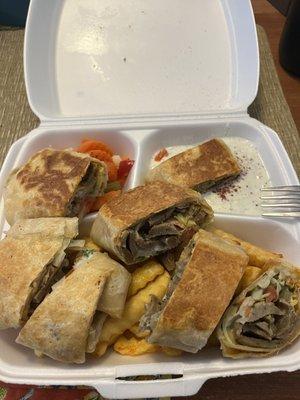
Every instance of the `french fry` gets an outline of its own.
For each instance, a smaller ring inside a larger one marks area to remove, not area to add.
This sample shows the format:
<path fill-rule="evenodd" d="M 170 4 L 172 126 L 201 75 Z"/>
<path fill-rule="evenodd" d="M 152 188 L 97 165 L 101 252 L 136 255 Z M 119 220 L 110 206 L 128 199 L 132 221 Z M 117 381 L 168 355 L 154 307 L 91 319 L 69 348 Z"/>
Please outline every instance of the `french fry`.
<path fill-rule="evenodd" d="M 117 340 L 114 345 L 114 350 L 119 353 L 123 355 L 136 356 L 144 354 L 155 353 L 160 351 L 160 346 L 153 344 L 149 343 L 144 339 L 139 339 L 135 337 L 128 339 L 124 336 L 122 334 Z"/>
<path fill-rule="evenodd" d="M 179 356 L 183 353 L 182 350 L 172 348 L 163 346 L 162 345 L 161 350 L 162 352 L 171 357 Z"/>
<path fill-rule="evenodd" d="M 153 281 L 156 277 L 164 273 L 164 268 L 155 260 L 148 261 L 140 267 L 133 271 L 131 283 L 128 290 L 127 298 L 128 298 L 136 294 L 140 290 L 147 286 L 148 283 Z"/>
<path fill-rule="evenodd" d="M 231 243 L 239 245 L 245 250 L 249 257 L 249 265 L 252 265 L 256 267 L 262 268 L 267 261 L 271 259 L 278 258 L 282 258 L 282 254 L 271 252 L 250 243 L 242 240 L 231 234 L 215 228 L 211 226 L 208 230 L 212 232 L 218 236 Z"/>
<path fill-rule="evenodd" d="M 166 292 L 170 280 L 170 276 L 166 270 L 164 273 L 158 276 L 155 280 L 151 282 L 143 289 L 127 300 L 125 304 L 123 315 L 121 319 L 111 318 L 107 318 L 103 326 L 99 341 L 95 350 L 95 354 L 100 356 L 103 355 L 103 347 L 107 344 L 108 346 L 114 343 L 118 337 L 138 322 L 145 311 L 145 305 L 149 303 L 151 299 L 151 294 L 161 300 Z M 104 341 L 105 345 L 102 345 Z"/>
<path fill-rule="evenodd" d="M 92 353 L 98 357 L 102 357 L 100 356 L 104 355 L 107 350 L 109 346 L 109 344 L 110 343 L 102 341 L 104 342 L 98 342 L 97 347 L 94 353 Z"/>
<path fill-rule="evenodd" d="M 235 293 L 236 297 L 238 295 L 247 287 L 259 277 L 263 272 L 263 270 L 261 268 L 253 266 L 248 265 L 246 268 L 244 273 L 240 281 Z"/>
<path fill-rule="evenodd" d="M 93 250 L 102 252 L 103 251 L 98 245 L 93 242 L 91 238 L 87 237 L 84 238 L 85 242 L 84 248 L 89 250 Z"/>
<path fill-rule="evenodd" d="M 129 328 L 129 330 L 135 337 L 140 338 L 144 338 L 150 335 L 150 331 L 148 330 L 143 330 L 145 331 L 140 330 L 139 326 L 140 325 L 136 324 Z"/>

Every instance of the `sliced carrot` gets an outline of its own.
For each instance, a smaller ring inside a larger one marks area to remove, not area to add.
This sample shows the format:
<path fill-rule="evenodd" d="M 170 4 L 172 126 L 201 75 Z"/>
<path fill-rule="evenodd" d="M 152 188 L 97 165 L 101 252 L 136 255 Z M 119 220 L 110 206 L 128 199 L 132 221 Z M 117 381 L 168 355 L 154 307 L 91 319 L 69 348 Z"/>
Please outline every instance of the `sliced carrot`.
<path fill-rule="evenodd" d="M 110 154 L 108 152 L 101 150 L 90 150 L 88 153 L 93 157 L 101 161 L 111 161 L 112 163 L 112 158 Z"/>
<path fill-rule="evenodd" d="M 113 198 L 117 197 L 121 194 L 121 190 L 116 190 L 118 191 L 111 191 L 104 194 L 103 196 L 96 198 L 93 204 L 91 211 L 98 211 L 101 206 Z"/>
<path fill-rule="evenodd" d="M 113 152 L 107 145 L 100 141 L 92 140 L 84 140 L 77 149 L 78 152 L 82 152 L 84 153 L 88 152 L 92 150 L 102 150 L 106 152 L 112 156 L 114 154 Z"/>

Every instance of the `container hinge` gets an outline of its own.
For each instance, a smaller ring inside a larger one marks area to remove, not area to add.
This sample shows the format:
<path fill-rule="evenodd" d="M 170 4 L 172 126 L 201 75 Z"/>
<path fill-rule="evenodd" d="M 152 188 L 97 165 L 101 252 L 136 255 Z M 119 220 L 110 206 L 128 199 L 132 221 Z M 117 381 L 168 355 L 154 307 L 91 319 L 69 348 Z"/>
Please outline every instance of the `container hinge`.
<path fill-rule="evenodd" d="M 97 126 L 100 128 L 107 128 L 109 127 L 126 129 L 133 128 L 146 128 L 173 125 L 180 123 L 186 123 L 187 125 L 209 120 L 222 121 L 230 119 L 241 119 L 250 118 L 249 114 L 245 111 L 237 111 L 239 112 L 225 113 L 220 113 L 218 114 L 212 113 L 192 115 L 168 116 L 146 117 L 136 116 L 104 118 L 66 118 L 60 119 L 42 120 L 40 124 L 41 127 L 59 127 L 82 126 Z"/>

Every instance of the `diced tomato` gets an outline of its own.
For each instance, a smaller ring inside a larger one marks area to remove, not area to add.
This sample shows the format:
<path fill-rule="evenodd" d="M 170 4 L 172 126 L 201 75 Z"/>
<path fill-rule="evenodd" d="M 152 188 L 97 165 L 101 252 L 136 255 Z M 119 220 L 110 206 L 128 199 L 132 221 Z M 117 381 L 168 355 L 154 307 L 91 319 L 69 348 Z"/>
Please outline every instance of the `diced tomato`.
<path fill-rule="evenodd" d="M 268 302 L 272 302 L 277 300 L 278 297 L 276 288 L 273 286 L 271 285 L 264 290 L 264 294 L 268 294 L 267 298 L 266 296 L 266 301 Z"/>
<path fill-rule="evenodd" d="M 164 148 L 162 149 L 155 155 L 154 160 L 158 162 L 162 160 L 162 159 L 168 155 L 168 151 Z"/>
<path fill-rule="evenodd" d="M 118 179 L 122 181 L 127 177 L 131 169 L 134 164 L 134 160 L 127 159 L 125 160 L 121 160 L 119 165 L 118 174 Z"/>
<path fill-rule="evenodd" d="M 93 205 L 95 201 L 95 199 L 91 197 L 87 197 L 84 201 L 84 206 L 86 214 L 87 213 L 94 211 L 91 209 L 93 209 Z"/>

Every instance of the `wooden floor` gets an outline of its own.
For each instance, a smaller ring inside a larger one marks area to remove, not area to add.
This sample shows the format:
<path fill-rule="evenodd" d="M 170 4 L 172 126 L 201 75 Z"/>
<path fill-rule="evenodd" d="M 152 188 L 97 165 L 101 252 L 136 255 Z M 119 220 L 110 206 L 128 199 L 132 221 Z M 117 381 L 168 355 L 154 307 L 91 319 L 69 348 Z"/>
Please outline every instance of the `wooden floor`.
<path fill-rule="evenodd" d="M 280 66 L 279 61 L 278 47 L 281 34 L 285 21 L 285 17 L 278 12 L 267 0 L 252 0 L 256 21 L 259 24 L 264 27 L 268 37 L 278 73 L 285 96 L 291 110 L 299 132 L 300 134 L 300 78 L 296 78 L 290 75 Z"/>

